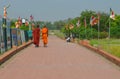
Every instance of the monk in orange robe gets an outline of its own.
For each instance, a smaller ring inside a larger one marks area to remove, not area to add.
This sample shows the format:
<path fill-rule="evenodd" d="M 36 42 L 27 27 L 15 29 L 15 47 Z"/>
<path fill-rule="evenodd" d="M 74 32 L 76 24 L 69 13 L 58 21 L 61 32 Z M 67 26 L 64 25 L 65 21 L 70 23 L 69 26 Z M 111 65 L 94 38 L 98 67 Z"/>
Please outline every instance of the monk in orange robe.
<path fill-rule="evenodd" d="M 38 27 L 33 30 L 33 42 L 35 45 L 35 47 L 39 47 L 40 35 L 40 30 L 39 25 L 36 26 Z"/>
<path fill-rule="evenodd" d="M 42 38 L 44 46 L 45 47 L 47 47 L 48 39 L 48 29 L 45 25 L 42 29 Z"/>

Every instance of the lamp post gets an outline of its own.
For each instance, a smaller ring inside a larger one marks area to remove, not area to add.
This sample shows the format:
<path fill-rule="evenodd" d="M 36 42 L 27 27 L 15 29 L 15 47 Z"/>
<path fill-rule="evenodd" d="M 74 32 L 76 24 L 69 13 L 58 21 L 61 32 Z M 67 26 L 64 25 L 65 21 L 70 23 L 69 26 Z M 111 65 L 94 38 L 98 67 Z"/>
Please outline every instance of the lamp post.
<path fill-rule="evenodd" d="M 7 33 L 6 29 L 7 21 L 7 10 L 10 6 L 9 4 L 8 6 L 4 6 L 4 12 L 3 16 L 4 16 L 2 19 L 2 23 L 3 21 L 2 26 L 3 32 L 3 36 L 5 47 L 5 52 L 7 49 Z"/>

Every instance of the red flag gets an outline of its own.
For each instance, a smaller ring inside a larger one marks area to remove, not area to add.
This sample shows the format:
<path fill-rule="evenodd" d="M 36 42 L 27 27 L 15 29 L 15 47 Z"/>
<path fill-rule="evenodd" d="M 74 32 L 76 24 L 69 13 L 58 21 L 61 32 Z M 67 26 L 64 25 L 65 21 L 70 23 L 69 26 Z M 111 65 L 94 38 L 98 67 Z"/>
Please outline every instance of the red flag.
<path fill-rule="evenodd" d="M 93 20 L 93 24 L 96 25 L 98 22 L 98 18 L 95 17 Z"/>
<path fill-rule="evenodd" d="M 114 12 L 110 7 L 110 18 L 114 20 L 115 20 L 115 16 Z"/>
<path fill-rule="evenodd" d="M 31 14 L 30 19 L 32 22 L 34 18 Z"/>
<path fill-rule="evenodd" d="M 98 22 L 98 18 L 97 18 L 93 16 L 91 16 L 90 22 L 91 26 L 96 25 Z"/>
<path fill-rule="evenodd" d="M 91 16 L 90 21 L 90 25 L 93 26 L 93 22 L 94 16 Z"/>

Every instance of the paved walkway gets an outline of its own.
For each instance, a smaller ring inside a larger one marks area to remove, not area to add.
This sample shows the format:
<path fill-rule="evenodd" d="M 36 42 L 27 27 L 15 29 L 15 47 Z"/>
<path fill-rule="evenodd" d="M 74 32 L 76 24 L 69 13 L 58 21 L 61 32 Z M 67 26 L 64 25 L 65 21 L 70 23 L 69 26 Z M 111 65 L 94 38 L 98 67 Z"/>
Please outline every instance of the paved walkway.
<path fill-rule="evenodd" d="M 120 68 L 115 65 L 107 60 L 101 56 L 97 54 L 92 51 L 85 48 L 77 44 L 72 43 L 68 43 L 63 40 L 60 39 L 55 36 L 49 36 L 49 43 L 47 48 L 44 48 L 41 42 L 41 46 L 39 48 L 35 48 L 34 45 L 31 45 L 25 49 L 21 51 L 10 59 L 10 60 L 3 64 L 0 68 L 0 79 L 120 79 Z"/>

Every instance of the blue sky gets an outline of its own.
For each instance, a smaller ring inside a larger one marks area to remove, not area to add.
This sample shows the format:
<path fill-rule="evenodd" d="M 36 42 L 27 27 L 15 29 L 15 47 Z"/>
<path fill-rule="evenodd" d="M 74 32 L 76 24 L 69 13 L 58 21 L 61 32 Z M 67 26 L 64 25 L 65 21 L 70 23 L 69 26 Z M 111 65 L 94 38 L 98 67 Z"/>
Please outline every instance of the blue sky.
<path fill-rule="evenodd" d="M 63 20 L 68 18 L 72 18 L 80 16 L 80 13 L 85 10 L 89 10 L 98 11 L 109 13 L 109 9 L 112 8 L 116 14 L 120 14 L 120 0 L 0 0 L 0 15 L 4 16 L 3 15 L 3 8 L 4 6 L 9 4 L 12 5 L 8 8 L 7 13 L 8 11 L 8 17 L 11 18 L 18 18 L 19 16 L 23 18 L 28 18 L 29 20 L 29 16 L 32 14 L 33 15 L 35 20 L 48 21 L 52 21 Z"/>

